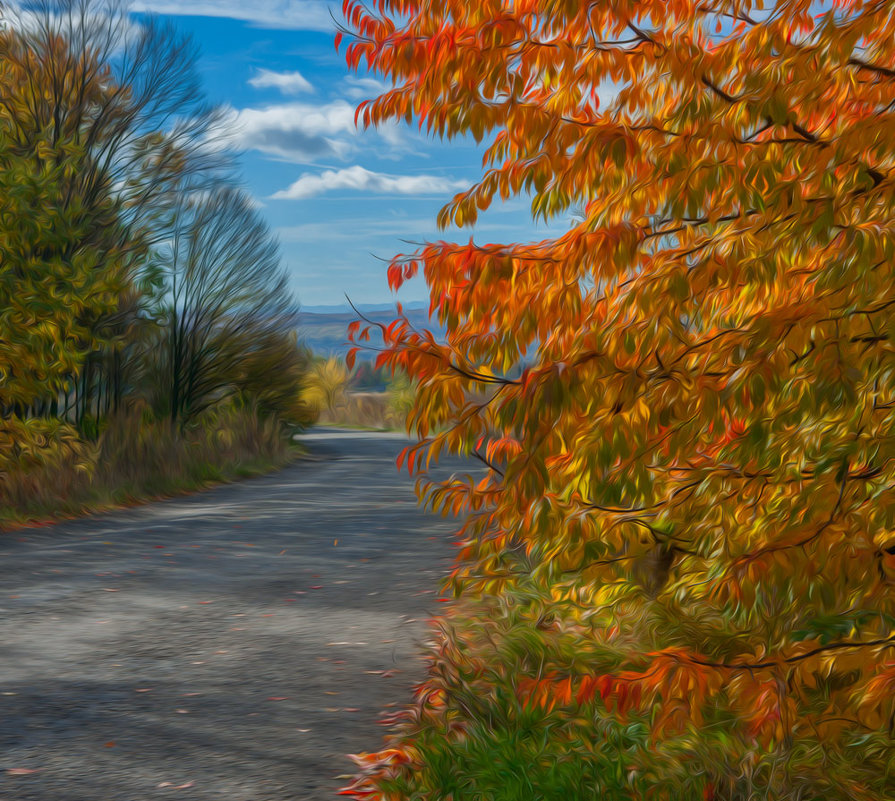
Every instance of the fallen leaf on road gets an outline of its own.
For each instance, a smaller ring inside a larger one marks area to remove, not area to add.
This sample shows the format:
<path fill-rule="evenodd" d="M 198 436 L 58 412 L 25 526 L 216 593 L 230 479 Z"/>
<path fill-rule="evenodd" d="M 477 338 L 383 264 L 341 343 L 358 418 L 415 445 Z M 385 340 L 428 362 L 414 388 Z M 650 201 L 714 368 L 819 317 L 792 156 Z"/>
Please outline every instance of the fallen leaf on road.
<path fill-rule="evenodd" d="M 104 744 L 104 747 L 109 748 L 113 748 L 117 744 L 113 741 L 109 741 Z"/>
<path fill-rule="evenodd" d="M 179 714 L 189 714 L 189 710 L 180 708 L 179 708 L 175 711 Z"/>
<path fill-rule="evenodd" d="M 287 700 L 290 698 L 288 697 L 271 696 L 266 699 L 269 701 L 282 701 Z"/>
<path fill-rule="evenodd" d="M 281 556 L 286 554 L 286 549 L 284 549 L 277 555 L 279 555 Z"/>
<path fill-rule="evenodd" d="M 6 770 L 6 774 L 12 776 L 21 776 L 30 775 L 39 772 L 39 769 L 15 768 L 11 768 Z"/>
<path fill-rule="evenodd" d="M 323 588 L 322 585 L 314 585 L 309 588 L 315 590 Z"/>
<path fill-rule="evenodd" d="M 117 588 L 104 588 L 104 591 L 107 592 L 118 592 L 121 591 Z"/>
<path fill-rule="evenodd" d="M 340 692 L 334 691 L 324 691 L 324 694 L 331 695 L 333 696 L 341 694 Z"/>
<path fill-rule="evenodd" d="M 151 692 L 153 688 L 138 688 L 140 689 L 135 689 L 135 692 L 140 693 L 144 693 Z"/>

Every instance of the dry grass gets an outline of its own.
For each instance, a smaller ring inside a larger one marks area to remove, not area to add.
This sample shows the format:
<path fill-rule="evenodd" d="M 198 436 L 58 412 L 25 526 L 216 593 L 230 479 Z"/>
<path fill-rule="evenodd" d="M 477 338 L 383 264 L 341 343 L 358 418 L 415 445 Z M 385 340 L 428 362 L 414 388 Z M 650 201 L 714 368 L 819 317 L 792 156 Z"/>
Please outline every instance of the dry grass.
<path fill-rule="evenodd" d="M 179 432 L 166 421 L 154 421 L 144 414 L 134 412 L 111 421 L 95 444 L 82 448 L 79 454 L 69 453 L 6 474 L 0 487 L 0 530 L 31 521 L 70 516 L 157 497 L 199 489 L 213 483 L 265 472 L 285 464 L 297 453 L 282 425 L 273 418 L 261 419 L 251 411 L 228 406 L 212 410 L 187 431 Z"/>

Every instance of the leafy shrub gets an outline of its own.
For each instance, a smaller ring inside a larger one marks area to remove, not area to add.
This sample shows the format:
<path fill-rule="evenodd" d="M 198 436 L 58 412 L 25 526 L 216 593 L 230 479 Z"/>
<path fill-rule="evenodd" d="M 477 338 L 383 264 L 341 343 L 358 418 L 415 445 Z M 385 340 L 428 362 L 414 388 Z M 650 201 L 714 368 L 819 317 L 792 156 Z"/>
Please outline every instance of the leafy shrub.
<path fill-rule="evenodd" d="M 558 601 L 530 584 L 527 590 L 467 600 L 432 622 L 426 681 L 417 688 L 413 704 L 384 720 L 391 728 L 385 747 L 377 753 L 352 756 L 360 770 L 344 794 L 386 801 L 429 799 L 440 801 L 561 801 L 654 799 L 658 801 L 760 801 L 770 796 L 795 801 L 824 798 L 843 800 L 885 798 L 895 769 L 895 739 L 854 724 L 821 734 L 804 731 L 785 743 L 763 742 L 738 715 L 726 692 L 719 693 L 700 724 L 687 720 L 674 732 L 657 739 L 651 729 L 661 709 L 639 710 L 633 683 L 629 699 L 610 678 L 618 665 L 624 645 L 614 652 L 597 620 L 582 619 L 572 602 Z M 626 640 L 624 631 L 608 637 Z"/>

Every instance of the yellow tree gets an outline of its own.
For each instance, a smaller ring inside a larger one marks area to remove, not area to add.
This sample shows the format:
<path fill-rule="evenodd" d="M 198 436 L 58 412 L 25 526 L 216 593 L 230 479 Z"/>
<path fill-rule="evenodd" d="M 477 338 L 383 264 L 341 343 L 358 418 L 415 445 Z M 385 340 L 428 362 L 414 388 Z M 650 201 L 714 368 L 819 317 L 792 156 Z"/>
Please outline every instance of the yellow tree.
<path fill-rule="evenodd" d="M 0 169 L 4 190 L 0 206 L 0 305 L 12 309 L 5 319 L 15 330 L 3 332 L 0 368 L 17 367 L 0 390 L 0 417 L 19 416 L 35 402 L 53 408 L 61 385 L 78 393 L 81 418 L 94 401 L 89 360 L 78 382 L 87 354 L 121 356 L 129 299 L 133 307 L 138 273 L 150 245 L 169 236 L 160 220 L 170 209 L 177 189 L 206 180 L 221 160 L 206 145 L 214 114 L 205 104 L 194 68 L 195 54 L 191 41 L 151 18 L 135 27 L 122 0 L 36 0 L 23 8 L 0 5 Z"/>
<path fill-rule="evenodd" d="M 407 372 L 419 388 L 408 423 L 422 440 L 405 454 L 412 471 L 446 450 L 469 454 L 485 465 L 484 478 L 457 477 L 425 487 L 429 504 L 466 514 L 455 585 L 505 615 L 527 603 L 539 637 L 561 637 L 566 645 L 504 677 L 520 701 L 645 721 L 656 743 L 681 742 L 702 760 L 677 785 L 640 768 L 617 786 L 622 798 L 635 789 L 663 798 L 827 798 L 870 799 L 895 795 L 895 348 L 895 4 L 878 0 L 625 0 L 585 2 L 574 0 L 381 0 L 374 6 L 345 0 L 348 63 L 390 77 L 394 88 L 357 110 L 364 126 L 404 118 L 441 137 L 472 136 L 486 145 L 483 176 L 441 211 L 441 225 L 467 226 L 496 200 L 528 195 L 535 217 L 569 221 L 561 237 L 527 244 L 435 243 L 393 261 L 388 278 L 393 287 L 422 270 L 446 341 L 415 330 L 403 316 L 384 329 L 383 363 Z M 395 797 L 414 794 L 437 772 L 423 747 L 423 721 L 440 717 L 443 736 L 471 749 L 472 710 L 444 691 L 445 642 L 413 718 L 406 721 L 394 749 L 362 760 L 366 770 L 350 792 Z M 477 797 L 470 786 L 425 785 L 426 797 Z"/>

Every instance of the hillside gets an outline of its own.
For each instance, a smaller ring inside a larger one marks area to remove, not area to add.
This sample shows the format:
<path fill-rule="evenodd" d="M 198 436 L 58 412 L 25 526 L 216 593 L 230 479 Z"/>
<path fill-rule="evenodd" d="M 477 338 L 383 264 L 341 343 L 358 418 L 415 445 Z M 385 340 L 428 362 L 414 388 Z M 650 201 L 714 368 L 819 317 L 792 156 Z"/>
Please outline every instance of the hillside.
<path fill-rule="evenodd" d="M 301 338 L 316 354 L 345 356 L 350 346 L 347 340 L 347 330 L 350 323 L 358 319 L 357 313 L 348 307 L 310 307 L 302 308 L 298 316 L 298 331 Z M 405 314 L 416 328 L 442 332 L 437 322 L 430 322 L 426 309 L 422 305 L 404 308 Z M 387 325 L 395 319 L 395 308 L 379 307 L 372 308 L 360 307 L 361 313 L 371 321 Z M 377 335 L 377 330 L 373 328 L 369 344 L 374 347 L 381 345 L 381 339 Z M 358 358 L 364 358 L 365 354 L 359 353 Z M 371 358 L 373 354 L 367 354 L 367 358 Z"/>

